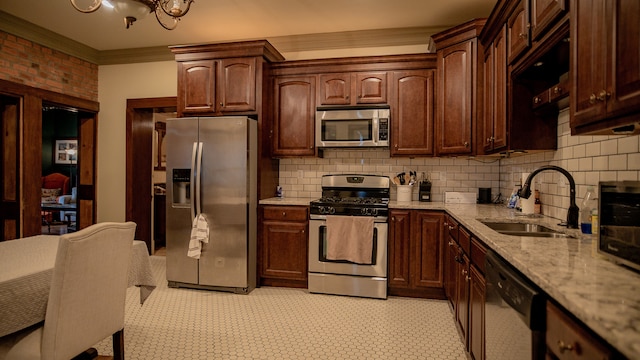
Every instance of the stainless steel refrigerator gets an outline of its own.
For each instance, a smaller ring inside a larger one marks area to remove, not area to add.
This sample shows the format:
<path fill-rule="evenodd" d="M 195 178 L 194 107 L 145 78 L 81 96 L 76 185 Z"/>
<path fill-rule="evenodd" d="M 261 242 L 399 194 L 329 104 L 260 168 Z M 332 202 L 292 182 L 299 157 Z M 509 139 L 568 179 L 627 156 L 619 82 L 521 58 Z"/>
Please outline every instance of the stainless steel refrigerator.
<path fill-rule="evenodd" d="M 166 124 L 167 213 L 166 222 L 166 273 L 169 286 L 231 291 L 238 293 L 248 293 L 256 287 L 257 165 L 257 121 L 246 117 L 201 117 L 169 119 Z M 204 214 L 209 227 L 209 242 L 203 245 L 199 260 L 187 256 L 193 220 L 200 213 Z"/>

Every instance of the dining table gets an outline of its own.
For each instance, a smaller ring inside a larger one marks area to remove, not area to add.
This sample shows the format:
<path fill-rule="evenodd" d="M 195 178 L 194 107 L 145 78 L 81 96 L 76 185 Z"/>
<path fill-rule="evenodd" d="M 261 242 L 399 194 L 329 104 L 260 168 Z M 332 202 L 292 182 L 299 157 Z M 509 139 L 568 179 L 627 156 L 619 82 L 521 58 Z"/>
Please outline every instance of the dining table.
<path fill-rule="evenodd" d="M 52 277 L 60 236 L 54 235 L 39 235 L 0 242 L 0 337 L 7 335 L 44 321 Z M 149 254 L 145 242 L 134 240 L 132 246 L 132 254 L 128 272 L 128 287 L 135 286 L 139 287 L 140 303 L 143 304 L 155 288 L 156 284 L 152 271 Z"/>

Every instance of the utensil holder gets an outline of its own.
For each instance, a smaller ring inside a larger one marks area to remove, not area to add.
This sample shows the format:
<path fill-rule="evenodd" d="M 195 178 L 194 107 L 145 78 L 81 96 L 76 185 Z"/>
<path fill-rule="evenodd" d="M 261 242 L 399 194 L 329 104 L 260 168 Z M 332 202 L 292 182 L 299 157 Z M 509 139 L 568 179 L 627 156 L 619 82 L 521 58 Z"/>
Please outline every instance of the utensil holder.
<path fill-rule="evenodd" d="M 412 200 L 412 190 L 413 186 L 411 185 L 397 185 L 397 201 L 400 202 L 411 202 Z"/>

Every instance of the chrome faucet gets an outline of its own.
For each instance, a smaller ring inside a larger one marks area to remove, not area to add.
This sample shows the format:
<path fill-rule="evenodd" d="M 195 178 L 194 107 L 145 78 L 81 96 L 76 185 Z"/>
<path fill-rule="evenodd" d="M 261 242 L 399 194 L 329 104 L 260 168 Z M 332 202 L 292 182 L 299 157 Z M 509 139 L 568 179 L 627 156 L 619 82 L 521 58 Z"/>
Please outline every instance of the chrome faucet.
<path fill-rule="evenodd" d="M 550 165 L 546 165 L 534 170 L 527 178 L 521 189 L 519 190 L 518 195 L 522 198 L 528 199 L 532 193 L 530 189 L 532 178 L 540 172 L 547 170 L 555 170 L 563 174 L 568 179 L 570 187 L 570 205 L 567 214 L 566 227 L 577 229 L 578 227 L 579 209 L 575 201 L 576 192 L 575 187 L 575 181 L 570 173 L 561 167 Z"/>

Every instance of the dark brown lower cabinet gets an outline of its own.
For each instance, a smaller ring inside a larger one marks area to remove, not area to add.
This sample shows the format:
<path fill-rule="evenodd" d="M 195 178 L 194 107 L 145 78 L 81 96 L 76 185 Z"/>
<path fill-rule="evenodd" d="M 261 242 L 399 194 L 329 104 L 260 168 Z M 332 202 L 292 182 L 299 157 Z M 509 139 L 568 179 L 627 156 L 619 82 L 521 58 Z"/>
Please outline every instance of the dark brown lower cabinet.
<path fill-rule="evenodd" d="M 442 238 L 442 225 L 444 217 L 443 212 L 433 211 L 409 210 L 391 209 L 389 216 L 388 258 L 388 295 L 434 298 L 444 299 L 443 282 L 443 272 L 444 248 Z"/>
<path fill-rule="evenodd" d="M 484 329 L 485 321 L 485 313 L 484 309 L 485 301 L 485 279 L 483 274 L 478 270 L 476 266 L 472 265 L 470 269 L 469 305 L 469 340 L 468 351 L 471 359 L 478 360 L 483 360 L 485 357 L 485 333 Z"/>
<path fill-rule="evenodd" d="M 308 207 L 300 206 L 262 206 L 259 213 L 261 227 L 259 243 L 260 263 L 259 267 L 260 285 L 306 288 L 308 276 Z"/>

